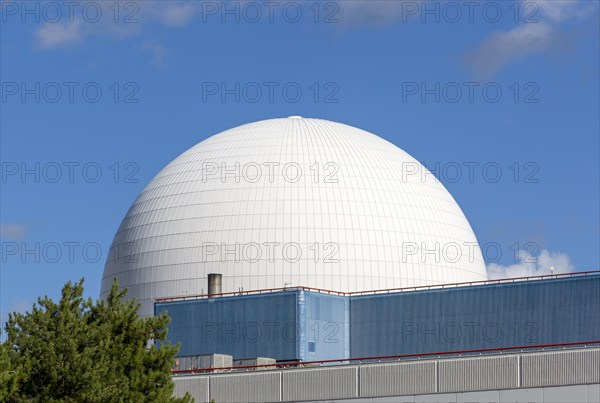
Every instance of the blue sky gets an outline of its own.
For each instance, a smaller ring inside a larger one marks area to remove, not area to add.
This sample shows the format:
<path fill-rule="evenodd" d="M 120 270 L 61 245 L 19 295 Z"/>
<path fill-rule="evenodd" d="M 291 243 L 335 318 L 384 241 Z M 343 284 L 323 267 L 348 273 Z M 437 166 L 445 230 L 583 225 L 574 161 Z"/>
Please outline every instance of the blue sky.
<path fill-rule="evenodd" d="M 471 9 L 468 2 L 398 1 L 282 2 L 81 2 L 71 10 L 63 2 L 1 2 L 1 137 L 2 183 L 0 216 L 2 243 L 0 306 L 2 322 L 10 310 L 27 310 L 40 294 L 56 297 L 65 281 L 86 277 L 87 295 L 97 298 L 106 254 L 119 223 L 136 196 L 161 168 L 188 148 L 217 132 L 251 121 L 293 115 L 323 118 L 360 127 L 388 139 L 434 170 L 465 212 L 487 257 L 489 269 L 498 275 L 543 274 L 551 264 L 559 271 L 597 270 L 600 266 L 599 18 L 597 1 L 483 2 Z"/>

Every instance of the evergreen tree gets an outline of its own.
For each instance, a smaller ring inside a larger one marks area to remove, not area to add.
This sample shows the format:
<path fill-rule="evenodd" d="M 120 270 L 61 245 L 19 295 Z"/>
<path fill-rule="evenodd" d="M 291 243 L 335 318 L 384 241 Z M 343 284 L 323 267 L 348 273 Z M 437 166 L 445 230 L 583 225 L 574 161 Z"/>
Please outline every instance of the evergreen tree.
<path fill-rule="evenodd" d="M 191 396 L 176 398 L 172 396 L 174 385 L 170 373 L 178 347 L 163 342 L 158 346 L 150 344 L 149 340 L 161 341 L 166 337 L 169 318 L 165 315 L 144 319 L 138 316 L 138 304 L 134 301 L 124 301 L 126 290 L 120 291 L 116 278 L 107 301 L 99 300 L 94 304 L 91 299 L 83 299 L 83 279 L 76 283 L 68 283 L 63 287 L 60 302 L 56 303 L 47 297 L 40 298 L 31 311 L 24 314 L 10 313 L 6 328 L 7 340 L 0 345 L 0 401 L 23 402 L 192 402 Z"/>

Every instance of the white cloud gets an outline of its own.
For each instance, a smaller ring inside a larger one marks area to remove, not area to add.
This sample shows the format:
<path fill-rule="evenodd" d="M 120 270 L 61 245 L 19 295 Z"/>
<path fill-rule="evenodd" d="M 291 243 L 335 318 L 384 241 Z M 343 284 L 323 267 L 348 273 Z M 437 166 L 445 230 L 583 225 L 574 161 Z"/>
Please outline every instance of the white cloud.
<path fill-rule="evenodd" d="M 25 238 L 26 230 L 27 229 L 25 225 L 17 224 L 12 224 L 0 223 L 0 237 L 7 239 L 12 239 L 12 240 Z"/>
<path fill-rule="evenodd" d="M 493 75 L 499 70 L 508 65 L 532 53 L 541 52 L 551 47 L 555 43 L 559 36 L 554 28 L 545 23 L 541 22 L 519 26 L 511 30 L 498 32 L 493 34 L 476 49 L 465 56 L 465 62 L 469 68 L 476 72 L 476 74 L 487 78 Z"/>
<path fill-rule="evenodd" d="M 349 1 L 337 0 L 340 16 L 340 22 L 344 24 L 365 25 L 384 25 L 400 21 L 405 23 L 411 18 L 427 18 L 429 22 L 434 18 L 443 14 L 441 11 L 445 5 L 445 1 L 435 0 L 355 0 Z M 521 8 L 523 18 L 528 17 L 535 19 L 547 20 L 551 22 L 560 22 L 574 18 L 579 19 L 588 18 L 597 11 L 597 2 L 585 0 L 538 0 L 534 2 L 530 0 L 518 0 L 522 3 Z M 466 6 L 459 2 L 457 6 L 463 6 L 461 12 L 468 13 Z M 512 17 L 511 10 L 507 9 L 502 11 Z M 428 7 L 427 2 L 432 3 Z M 428 12 L 429 17 L 424 16 Z"/>
<path fill-rule="evenodd" d="M 339 20 L 341 24 L 348 25 L 364 25 L 371 26 L 388 25 L 397 21 L 406 22 L 408 18 L 413 16 L 415 12 L 414 8 L 420 5 L 413 0 L 397 0 L 393 1 L 383 0 L 358 0 L 356 1 L 338 1 L 339 11 Z"/>
<path fill-rule="evenodd" d="M 528 252 L 524 250 L 520 250 L 518 254 L 518 263 L 506 266 L 493 263 L 487 265 L 488 278 L 495 279 L 521 277 L 533 276 L 574 272 L 575 268 L 568 254 L 559 252 L 551 252 L 545 249 L 537 256 L 533 256 Z"/>
<path fill-rule="evenodd" d="M 564 1 L 548 0 L 540 0 L 536 2 L 530 2 L 526 0 L 521 0 L 526 10 L 535 14 L 531 17 L 539 21 L 524 23 L 510 30 L 495 32 L 489 37 L 476 49 L 467 53 L 464 59 L 466 66 L 476 74 L 487 78 L 508 65 L 532 54 L 548 51 L 562 45 L 564 35 L 560 25 L 571 20 L 588 18 L 597 13 L 597 2 L 584 2 L 577 0 Z M 528 4 L 531 4 L 539 8 L 533 10 Z"/>
<path fill-rule="evenodd" d="M 537 6 L 544 16 L 553 21 L 560 22 L 571 19 L 583 19 L 588 17 L 595 13 L 596 8 L 594 4 L 595 2 L 576 0 L 569 0 L 565 1 L 557 0 L 539 0 L 534 3 Z"/>
<path fill-rule="evenodd" d="M 114 23 L 109 17 L 96 23 L 87 22 L 82 19 L 75 19 L 71 22 L 67 21 L 63 22 L 46 22 L 34 31 L 35 41 L 34 45 L 37 50 L 50 50 L 71 48 L 83 43 L 86 38 L 93 36 L 106 36 L 114 38 L 121 39 L 136 35 L 141 32 L 141 25 L 138 23 L 125 24 L 127 23 Z"/>
<path fill-rule="evenodd" d="M 69 48 L 81 44 L 90 37 L 109 37 L 113 39 L 121 39 L 140 35 L 144 28 L 158 23 L 170 27 L 180 27 L 191 23 L 199 10 L 199 2 L 175 2 L 153 1 L 142 2 L 122 1 L 106 2 L 84 1 L 78 3 L 72 16 L 73 20 L 69 21 L 69 13 L 64 11 L 65 18 L 57 22 L 45 22 L 34 30 L 34 45 L 37 50 L 52 50 Z M 85 19 L 82 11 L 87 3 L 94 3 L 94 7 L 101 7 L 100 18 L 88 16 Z"/>
<path fill-rule="evenodd" d="M 83 26 L 78 20 L 71 23 L 67 22 L 61 23 L 45 23 L 35 31 L 35 42 L 36 48 L 45 50 L 63 48 L 75 45 L 82 41 L 84 34 L 82 30 Z"/>
<path fill-rule="evenodd" d="M 184 26 L 190 23 L 193 19 L 199 8 L 198 3 L 194 3 L 182 4 L 174 4 L 166 8 L 161 12 L 162 20 L 167 26 L 171 26 L 175 27 Z"/>

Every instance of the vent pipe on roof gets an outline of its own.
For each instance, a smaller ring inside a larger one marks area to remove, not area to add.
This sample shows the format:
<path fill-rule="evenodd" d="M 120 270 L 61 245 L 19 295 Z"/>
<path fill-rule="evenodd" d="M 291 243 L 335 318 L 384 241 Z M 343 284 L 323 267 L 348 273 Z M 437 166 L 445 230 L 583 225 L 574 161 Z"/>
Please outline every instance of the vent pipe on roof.
<path fill-rule="evenodd" d="M 222 293 L 222 274 L 215 273 L 211 273 L 209 274 L 208 275 L 208 296 L 209 298 Z"/>

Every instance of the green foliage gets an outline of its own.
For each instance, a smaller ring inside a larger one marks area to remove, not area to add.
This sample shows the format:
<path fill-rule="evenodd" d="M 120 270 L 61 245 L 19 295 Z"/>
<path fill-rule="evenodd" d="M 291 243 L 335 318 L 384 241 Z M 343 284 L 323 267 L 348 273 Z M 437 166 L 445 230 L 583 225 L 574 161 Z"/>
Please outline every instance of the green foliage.
<path fill-rule="evenodd" d="M 47 297 L 40 298 L 31 311 L 24 314 L 12 313 L 6 325 L 7 341 L 0 345 L 0 402 L 192 402 L 190 395 L 180 398 L 172 397 L 174 386 L 170 373 L 178 347 L 162 342 L 158 348 L 150 340 L 165 340 L 169 318 L 165 315 L 144 319 L 138 317 L 138 304 L 134 301 L 124 301 L 126 290 L 120 291 L 115 278 L 110 295 L 106 301 L 100 300 L 94 304 L 91 299 L 83 299 L 83 279 L 76 283 L 68 283 L 63 287 L 61 301 L 56 303 Z"/>
<path fill-rule="evenodd" d="M 21 376 L 21 372 L 22 368 L 20 366 L 16 365 L 14 356 L 8 348 L 6 344 L 0 344 L 0 402 L 8 401 L 17 391 L 19 380 Z"/>

